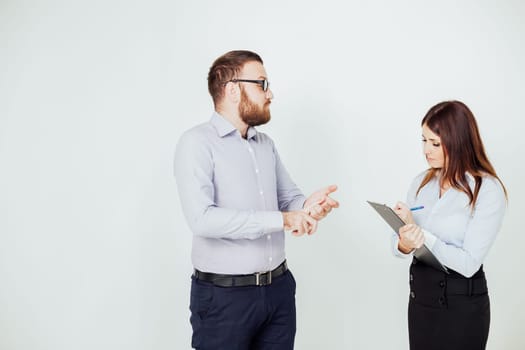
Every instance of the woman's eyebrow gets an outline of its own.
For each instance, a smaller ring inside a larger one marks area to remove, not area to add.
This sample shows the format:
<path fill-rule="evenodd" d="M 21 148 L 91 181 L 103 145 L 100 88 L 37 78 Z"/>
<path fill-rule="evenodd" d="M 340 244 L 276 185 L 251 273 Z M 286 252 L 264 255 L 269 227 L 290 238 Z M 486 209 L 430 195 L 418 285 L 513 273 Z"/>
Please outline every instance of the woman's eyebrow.
<path fill-rule="evenodd" d="M 422 138 L 426 140 L 434 141 L 438 141 L 439 142 L 437 139 L 433 138 L 427 138 L 423 135 L 422 134 Z"/>

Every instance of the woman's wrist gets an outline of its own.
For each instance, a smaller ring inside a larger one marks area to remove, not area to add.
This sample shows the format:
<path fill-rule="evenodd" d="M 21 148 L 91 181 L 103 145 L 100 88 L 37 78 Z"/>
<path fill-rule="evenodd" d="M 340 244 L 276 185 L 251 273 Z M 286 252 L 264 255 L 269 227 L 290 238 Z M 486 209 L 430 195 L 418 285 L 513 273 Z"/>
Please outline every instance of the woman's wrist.
<path fill-rule="evenodd" d="M 408 254 L 412 252 L 413 250 L 413 249 L 406 246 L 399 241 L 398 244 L 398 250 L 405 254 Z"/>

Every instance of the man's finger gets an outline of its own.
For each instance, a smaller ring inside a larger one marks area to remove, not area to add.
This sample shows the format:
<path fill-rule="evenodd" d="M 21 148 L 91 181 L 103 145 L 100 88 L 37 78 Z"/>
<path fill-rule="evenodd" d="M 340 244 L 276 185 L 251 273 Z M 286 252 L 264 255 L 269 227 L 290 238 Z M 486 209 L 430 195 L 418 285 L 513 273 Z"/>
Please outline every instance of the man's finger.
<path fill-rule="evenodd" d="M 292 231 L 292 235 L 296 236 L 297 237 L 301 236 L 305 233 L 301 233 L 297 230 L 293 230 L 295 231 Z"/>
<path fill-rule="evenodd" d="M 335 208 L 339 207 L 339 202 L 329 197 L 328 196 L 325 202 L 325 205 L 327 205 L 331 207 L 331 208 Z"/>
<path fill-rule="evenodd" d="M 305 231 L 304 229 L 303 222 L 299 222 L 294 232 L 296 232 L 296 236 L 300 236 L 304 235 Z"/>
<path fill-rule="evenodd" d="M 314 208 L 314 212 L 319 215 L 321 215 L 325 213 L 326 209 L 324 205 L 316 205 Z"/>
<path fill-rule="evenodd" d="M 317 220 L 316 220 L 310 216 L 308 216 L 305 218 L 306 222 L 310 225 L 310 230 L 308 230 L 312 232 L 309 232 L 310 234 L 314 232 L 317 228 Z"/>
<path fill-rule="evenodd" d="M 302 224 L 302 228 L 304 232 L 304 233 L 308 234 L 310 233 L 310 229 L 309 224 L 307 221 L 303 221 Z"/>
<path fill-rule="evenodd" d="M 331 208 L 331 206 L 329 202 L 328 201 L 324 201 L 324 202 L 319 204 L 319 207 L 323 208 L 323 210 L 328 209 L 326 208 Z"/>
<path fill-rule="evenodd" d="M 334 185 L 327 186 L 324 190 L 324 193 L 327 195 L 336 191 L 338 187 L 334 183 Z"/>
<path fill-rule="evenodd" d="M 318 222 L 315 220 L 314 219 L 314 224 L 310 226 L 308 234 L 310 235 L 315 233 L 317 229 Z"/>

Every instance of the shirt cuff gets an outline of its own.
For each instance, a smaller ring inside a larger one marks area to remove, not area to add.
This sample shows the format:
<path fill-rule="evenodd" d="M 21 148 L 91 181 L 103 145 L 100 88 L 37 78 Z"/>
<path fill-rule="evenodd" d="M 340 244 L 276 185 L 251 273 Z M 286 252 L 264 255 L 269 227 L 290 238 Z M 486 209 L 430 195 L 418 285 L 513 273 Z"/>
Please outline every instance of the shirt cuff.
<path fill-rule="evenodd" d="M 395 256 L 397 256 L 401 258 L 407 258 L 411 256 L 412 256 L 413 249 L 411 252 L 407 253 L 405 253 L 399 250 L 398 245 L 399 247 L 399 237 L 396 237 L 394 241 L 394 250 Z"/>
<path fill-rule="evenodd" d="M 275 232 L 283 231 L 284 224 L 283 219 L 282 213 L 279 211 L 262 211 L 257 213 L 259 217 L 259 221 L 262 225 L 263 229 L 262 234 L 264 235 Z"/>
<path fill-rule="evenodd" d="M 422 230 L 423 233 L 425 237 L 425 241 L 424 245 L 430 250 L 432 250 L 433 247 L 437 240 L 437 237 L 435 236 L 431 233 L 425 230 Z"/>
<path fill-rule="evenodd" d="M 306 201 L 306 197 L 302 196 L 300 196 L 300 197 L 296 199 L 289 205 L 288 210 L 289 211 L 300 210 L 304 209 L 304 205 Z"/>

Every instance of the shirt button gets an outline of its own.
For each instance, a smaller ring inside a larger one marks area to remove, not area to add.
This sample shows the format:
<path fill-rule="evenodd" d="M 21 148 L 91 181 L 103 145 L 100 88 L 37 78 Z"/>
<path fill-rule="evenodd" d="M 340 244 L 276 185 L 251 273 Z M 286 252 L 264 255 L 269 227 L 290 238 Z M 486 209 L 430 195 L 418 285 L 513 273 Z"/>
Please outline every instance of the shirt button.
<path fill-rule="evenodd" d="M 259 169 L 255 169 L 255 172 L 258 173 L 259 173 Z"/>
<path fill-rule="evenodd" d="M 252 153 L 253 151 L 253 149 L 252 148 L 248 148 L 249 152 Z"/>
<path fill-rule="evenodd" d="M 410 294 L 411 298 L 415 298 L 415 292 L 412 291 Z"/>
<path fill-rule="evenodd" d="M 413 281 L 414 279 L 412 274 L 410 274 L 410 281 Z"/>
<path fill-rule="evenodd" d="M 440 285 L 441 288 L 444 288 L 445 286 L 445 282 L 444 281 L 440 281 L 439 285 Z"/>
<path fill-rule="evenodd" d="M 267 235 L 267 239 L 270 240 L 271 239 L 271 235 Z"/>
<path fill-rule="evenodd" d="M 269 258 L 270 263 L 273 259 L 272 257 L 269 257 Z"/>
<path fill-rule="evenodd" d="M 263 195 L 263 191 L 260 191 L 260 195 Z"/>

